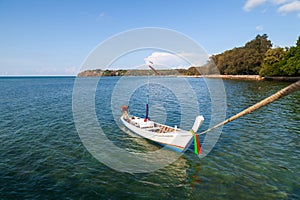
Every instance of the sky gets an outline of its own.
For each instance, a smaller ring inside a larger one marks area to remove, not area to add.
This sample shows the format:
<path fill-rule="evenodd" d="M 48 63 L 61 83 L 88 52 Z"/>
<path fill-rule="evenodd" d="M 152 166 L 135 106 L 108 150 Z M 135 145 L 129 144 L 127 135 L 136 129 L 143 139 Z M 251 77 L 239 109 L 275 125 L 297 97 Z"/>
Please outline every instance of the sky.
<path fill-rule="evenodd" d="M 79 0 L 75 1 L 61 0 L 0 0 L 0 76 L 7 75 L 11 76 L 18 75 L 76 75 L 87 57 L 94 48 L 107 39 L 117 34 L 133 29 L 147 27 L 156 27 L 170 29 L 184 34 L 193 39 L 204 48 L 208 55 L 216 54 L 235 47 L 242 46 L 248 41 L 254 39 L 257 34 L 267 34 L 275 47 L 280 46 L 294 46 L 300 34 L 300 0 L 228 0 L 224 1 L 218 0 L 189 0 L 185 1 L 177 0 L 128 0 L 124 1 L 108 0 Z M 165 52 L 153 51 L 145 51 L 121 58 L 116 64 L 121 68 L 128 68 L 134 65 L 143 64 L 147 58 L 168 56 Z M 174 60 L 169 58 L 166 60 Z"/>

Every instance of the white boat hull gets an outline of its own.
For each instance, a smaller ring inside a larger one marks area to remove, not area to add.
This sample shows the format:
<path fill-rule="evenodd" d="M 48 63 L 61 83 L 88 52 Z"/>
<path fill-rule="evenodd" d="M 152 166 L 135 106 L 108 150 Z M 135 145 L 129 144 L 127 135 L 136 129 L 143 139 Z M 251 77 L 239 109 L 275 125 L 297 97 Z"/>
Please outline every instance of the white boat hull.
<path fill-rule="evenodd" d="M 179 129 L 174 129 L 174 128 L 149 121 L 147 121 L 156 124 L 154 125 L 159 125 L 170 128 L 175 131 L 167 132 L 161 132 L 163 133 L 155 132 L 154 133 L 153 128 L 141 128 L 138 126 L 131 123 L 130 123 L 124 119 L 124 116 L 120 118 L 123 124 L 130 130 L 140 136 L 155 142 L 163 146 L 166 146 L 175 150 L 178 152 L 182 152 L 186 150 L 189 147 L 193 140 L 193 134 L 192 132 Z"/>

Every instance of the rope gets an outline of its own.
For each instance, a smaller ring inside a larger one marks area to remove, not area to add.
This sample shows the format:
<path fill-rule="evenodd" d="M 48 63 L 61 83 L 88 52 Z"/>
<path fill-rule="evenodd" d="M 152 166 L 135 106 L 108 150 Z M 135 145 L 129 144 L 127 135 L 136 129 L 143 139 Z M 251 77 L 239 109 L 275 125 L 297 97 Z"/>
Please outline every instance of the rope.
<path fill-rule="evenodd" d="M 272 102 L 290 94 L 296 91 L 300 90 L 300 80 L 282 89 L 276 93 L 265 99 L 246 109 L 235 115 L 224 121 L 209 129 L 198 134 L 199 135 L 201 135 L 211 131 L 223 125 L 241 117 L 254 111 Z"/>

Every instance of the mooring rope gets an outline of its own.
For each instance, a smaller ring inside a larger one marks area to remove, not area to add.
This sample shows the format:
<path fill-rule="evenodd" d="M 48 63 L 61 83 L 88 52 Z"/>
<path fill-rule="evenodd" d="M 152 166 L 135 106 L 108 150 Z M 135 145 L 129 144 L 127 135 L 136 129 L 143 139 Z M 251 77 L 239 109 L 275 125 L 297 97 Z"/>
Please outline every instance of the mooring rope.
<path fill-rule="evenodd" d="M 282 89 L 276 93 L 267 98 L 244 110 L 237 114 L 218 124 L 211 128 L 207 129 L 207 130 L 197 134 L 201 135 L 204 134 L 213 130 L 223 125 L 241 117 L 254 111 L 272 102 L 290 94 L 296 91 L 300 90 L 300 80 Z"/>

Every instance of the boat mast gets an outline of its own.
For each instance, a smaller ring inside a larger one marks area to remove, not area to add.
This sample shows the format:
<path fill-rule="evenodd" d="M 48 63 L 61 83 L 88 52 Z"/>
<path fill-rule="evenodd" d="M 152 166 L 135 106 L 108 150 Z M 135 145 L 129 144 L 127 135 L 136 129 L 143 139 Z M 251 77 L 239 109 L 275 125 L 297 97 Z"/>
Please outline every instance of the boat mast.
<path fill-rule="evenodd" d="M 146 123 L 148 121 L 149 109 L 149 96 L 147 93 L 146 107 L 146 116 L 144 120 Z"/>
<path fill-rule="evenodd" d="M 150 86 L 149 79 L 149 70 L 148 73 L 147 80 L 148 78 L 147 83 L 147 92 L 146 96 L 147 94 L 146 101 L 146 115 L 144 121 L 145 122 L 147 122 L 149 118 L 149 84 Z M 151 60 L 150 62 L 152 63 Z"/>
<path fill-rule="evenodd" d="M 149 117 L 149 85 L 150 87 L 149 78 L 149 71 L 148 74 L 148 81 L 147 92 L 146 107 L 146 116 L 144 120 L 145 122 L 148 121 Z M 160 75 L 160 73 L 154 69 L 155 68 L 150 65 L 153 65 L 153 62 L 149 61 L 150 64 L 148 64 L 148 67 L 155 72 L 156 75 Z"/>

